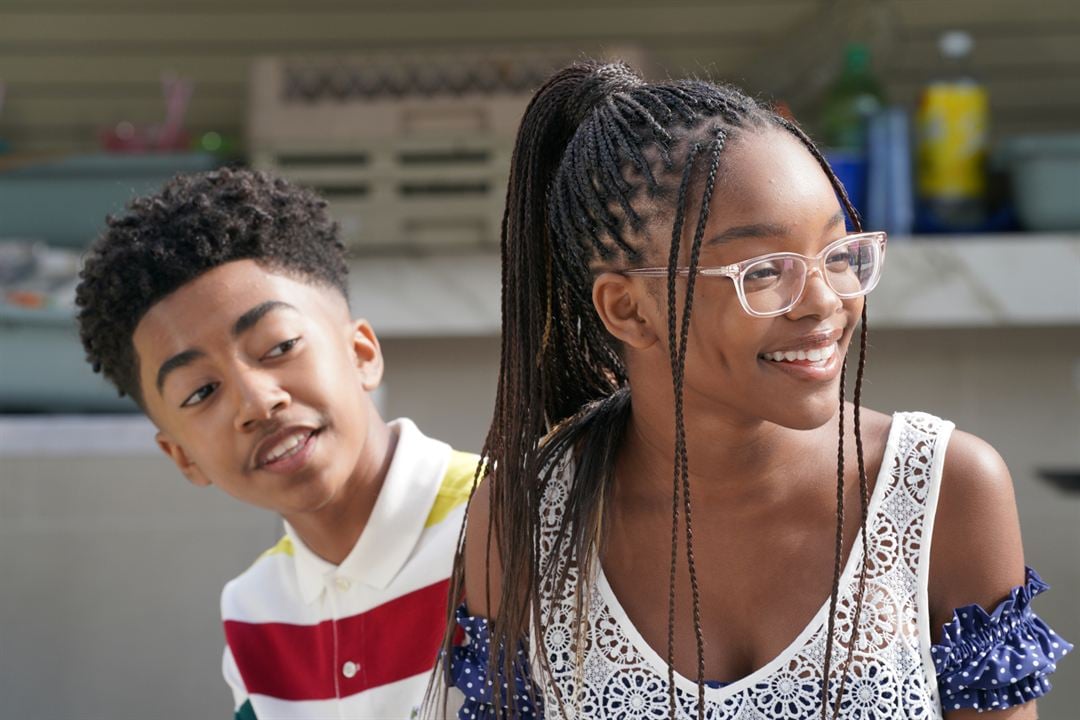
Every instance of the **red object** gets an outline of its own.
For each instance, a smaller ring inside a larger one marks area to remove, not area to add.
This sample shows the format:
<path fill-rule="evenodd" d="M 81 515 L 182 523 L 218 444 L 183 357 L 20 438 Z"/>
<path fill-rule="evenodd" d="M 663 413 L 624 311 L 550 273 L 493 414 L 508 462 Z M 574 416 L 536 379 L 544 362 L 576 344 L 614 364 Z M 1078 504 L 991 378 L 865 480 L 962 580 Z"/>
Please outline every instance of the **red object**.
<path fill-rule="evenodd" d="M 443 580 L 351 617 L 309 625 L 224 621 L 226 638 L 248 692 L 293 701 L 334 699 L 336 683 L 342 698 L 430 671 L 434 665 L 444 633 L 449 580 Z M 348 660 L 357 664 L 357 671 L 352 678 L 342 675 L 342 667 Z M 334 651 L 336 632 L 337 656 Z"/>

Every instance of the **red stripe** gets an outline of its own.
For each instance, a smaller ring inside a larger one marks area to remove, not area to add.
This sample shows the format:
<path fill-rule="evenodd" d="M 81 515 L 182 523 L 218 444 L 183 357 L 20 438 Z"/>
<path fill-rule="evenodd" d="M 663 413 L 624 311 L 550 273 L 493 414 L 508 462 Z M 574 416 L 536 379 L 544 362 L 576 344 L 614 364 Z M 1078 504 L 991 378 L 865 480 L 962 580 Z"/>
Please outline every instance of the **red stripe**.
<path fill-rule="evenodd" d="M 315 625 L 276 623 L 259 624 L 228 620 L 224 623 L 226 637 L 248 692 L 292 701 L 330 699 L 335 697 L 335 677 L 339 685 L 342 698 L 429 671 L 433 666 L 442 639 L 449 586 L 447 579 L 404 595 L 366 612 L 333 622 L 325 621 Z M 353 678 L 345 678 L 342 669 L 347 660 L 356 663 L 360 668 Z M 336 627 L 339 659 L 334 660 L 334 637 Z"/>

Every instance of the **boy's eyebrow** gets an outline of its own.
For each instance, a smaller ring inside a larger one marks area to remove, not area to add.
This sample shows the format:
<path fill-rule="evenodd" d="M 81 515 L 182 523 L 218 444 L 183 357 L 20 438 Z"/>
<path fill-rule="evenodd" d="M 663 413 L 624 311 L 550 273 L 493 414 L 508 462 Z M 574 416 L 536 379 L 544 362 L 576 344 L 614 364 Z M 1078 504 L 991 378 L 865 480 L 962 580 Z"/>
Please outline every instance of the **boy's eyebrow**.
<path fill-rule="evenodd" d="M 273 300 L 262 303 L 247 311 L 237 319 L 232 329 L 232 336 L 237 337 L 253 327 L 263 317 L 270 312 L 277 309 L 287 309 L 299 312 L 296 307 L 286 302 Z M 161 394 L 165 380 L 172 371 L 189 364 L 195 360 L 205 356 L 204 351 L 194 348 L 179 353 L 169 358 L 161 365 L 157 374 L 156 384 L 157 390 Z"/>
<path fill-rule="evenodd" d="M 287 309 L 299 312 L 297 308 L 290 304 L 282 301 L 273 300 L 262 303 L 249 310 L 239 317 L 235 323 L 232 331 L 233 337 L 238 337 L 258 323 L 259 320 L 268 313 L 277 309 Z"/>
<path fill-rule="evenodd" d="M 203 351 L 196 349 L 189 349 L 173 356 L 168 359 L 161 365 L 157 374 L 156 385 L 159 395 L 161 394 L 166 376 L 174 370 L 189 364 L 195 360 L 206 355 Z"/>

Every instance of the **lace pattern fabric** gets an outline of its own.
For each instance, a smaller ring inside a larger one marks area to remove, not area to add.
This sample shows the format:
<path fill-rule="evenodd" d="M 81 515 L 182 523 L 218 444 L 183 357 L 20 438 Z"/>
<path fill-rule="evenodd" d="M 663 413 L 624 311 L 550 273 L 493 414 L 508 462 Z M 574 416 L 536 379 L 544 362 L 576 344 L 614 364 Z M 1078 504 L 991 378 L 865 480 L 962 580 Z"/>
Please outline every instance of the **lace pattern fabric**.
<path fill-rule="evenodd" d="M 845 719 L 941 718 L 929 641 L 929 621 L 925 609 L 928 528 L 940 478 L 942 451 L 953 425 L 925 413 L 896 414 L 869 510 L 866 544 L 857 537 L 841 579 L 834 634 L 834 658 L 843 658 L 851 629 L 860 562 L 867 562 L 867 584 L 841 707 Z M 584 648 L 574 648 L 574 596 L 579 578 L 576 568 L 570 567 L 566 593 L 542 592 L 543 648 L 554 677 L 543 689 L 545 713 L 550 717 L 666 718 L 670 709 L 666 664 L 634 629 L 598 567 L 588 587 L 588 615 L 583 626 Z M 781 717 L 796 720 L 819 717 L 828 607 L 827 601 L 808 626 L 779 656 L 748 676 L 722 687 L 706 687 L 704 715 L 712 720 L 756 720 Z M 560 571 L 567 559 L 553 547 L 573 468 L 565 460 L 551 477 L 542 503 L 541 572 L 554 562 Z M 697 682 L 675 675 L 678 716 L 697 718 Z M 840 685 L 839 661 L 834 659 L 829 685 L 834 697 Z"/>

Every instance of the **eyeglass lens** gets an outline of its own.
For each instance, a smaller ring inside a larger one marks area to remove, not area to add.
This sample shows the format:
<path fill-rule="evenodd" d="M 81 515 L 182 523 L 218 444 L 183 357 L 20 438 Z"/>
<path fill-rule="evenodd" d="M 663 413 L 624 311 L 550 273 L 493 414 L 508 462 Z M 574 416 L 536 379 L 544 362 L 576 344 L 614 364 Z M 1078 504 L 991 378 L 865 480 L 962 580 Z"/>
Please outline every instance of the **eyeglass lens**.
<path fill-rule="evenodd" d="M 772 313 L 789 309 L 798 299 L 805 283 L 807 268 L 806 261 L 798 257 L 789 256 L 760 261 L 746 268 L 742 280 L 743 293 L 748 305 L 755 313 Z M 834 292 L 843 297 L 854 297 L 866 292 L 874 278 L 877 265 L 880 261 L 877 241 L 873 238 L 856 238 L 831 249 L 823 259 L 823 277 Z"/>

